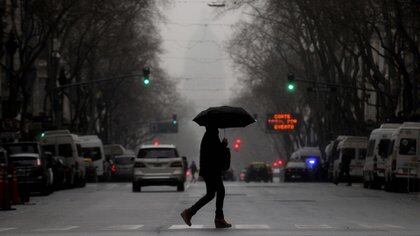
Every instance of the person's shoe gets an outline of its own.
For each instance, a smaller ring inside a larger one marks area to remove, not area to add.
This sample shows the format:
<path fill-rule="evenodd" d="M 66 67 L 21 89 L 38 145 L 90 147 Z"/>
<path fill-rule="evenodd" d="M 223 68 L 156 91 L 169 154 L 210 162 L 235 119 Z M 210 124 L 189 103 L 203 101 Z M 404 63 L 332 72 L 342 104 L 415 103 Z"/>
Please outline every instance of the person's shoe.
<path fill-rule="evenodd" d="M 215 227 L 218 228 L 229 228 L 233 226 L 224 220 L 226 219 L 215 219 Z"/>
<path fill-rule="evenodd" d="M 186 209 L 180 214 L 184 221 L 188 226 L 189 226 L 193 225 L 191 224 L 191 220 L 192 216 L 191 215 L 188 211 L 188 209 Z"/>

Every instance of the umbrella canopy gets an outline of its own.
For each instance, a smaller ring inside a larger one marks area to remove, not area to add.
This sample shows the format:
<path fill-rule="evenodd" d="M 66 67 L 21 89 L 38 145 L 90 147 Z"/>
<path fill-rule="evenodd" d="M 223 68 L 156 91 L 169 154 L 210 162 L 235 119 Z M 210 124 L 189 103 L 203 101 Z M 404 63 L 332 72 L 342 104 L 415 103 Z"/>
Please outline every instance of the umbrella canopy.
<path fill-rule="evenodd" d="M 222 107 L 211 107 L 199 113 L 193 120 L 194 121 L 201 126 L 213 126 L 219 128 L 227 128 L 244 127 L 255 122 L 255 119 L 246 111 L 240 107 L 220 106 Z"/>

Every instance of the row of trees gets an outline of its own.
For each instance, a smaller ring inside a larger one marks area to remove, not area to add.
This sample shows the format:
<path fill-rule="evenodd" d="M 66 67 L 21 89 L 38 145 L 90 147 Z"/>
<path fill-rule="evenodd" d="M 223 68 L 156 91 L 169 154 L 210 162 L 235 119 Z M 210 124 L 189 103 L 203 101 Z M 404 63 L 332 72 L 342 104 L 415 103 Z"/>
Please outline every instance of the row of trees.
<path fill-rule="evenodd" d="M 7 5 L 3 16 L 9 24 L 1 28 L 5 43 L 2 52 L 3 61 L 2 67 L 6 74 L 9 94 L 7 101 L 3 108 L 3 118 L 21 117 L 21 131 L 26 132 L 32 116 L 39 116 L 31 109 L 35 92 L 34 83 L 39 77 L 38 65 L 40 61 L 47 61 L 43 114 L 54 119 L 55 128 L 67 128 L 80 133 L 99 134 L 105 141 L 133 145 L 150 138 L 148 123 L 153 120 L 168 119 L 181 104 L 174 85 L 167 79 L 167 75 L 160 69 L 157 57 L 161 41 L 156 26 L 156 19 L 161 17 L 156 1 L 148 0 L 128 0 L 124 1 L 114 0 L 22 0 L 20 1 L 11 1 L 11 5 Z M 117 80 L 106 83 L 98 83 L 58 90 L 57 86 L 113 77 L 140 72 L 146 65 L 152 67 L 152 84 L 147 87 L 143 86 L 141 78 Z"/>
<path fill-rule="evenodd" d="M 238 24 L 228 50 L 235 63 L 245 76 L 242 80 L 244 90 L 235 100 L 261 114 L 277 112 L 295 112 L 300 115 L 302 120 L 300 129 L 292 135 L 284 135 L 285 146 L 288 153 L 298 146 L 325 146 L 328 141 L 341 134 L 365 135 L 374 127 L 383 122 L 415 120 L 419 102 L 418 89 L 420 66 L 419 40 L 420 36 L 420 2 L 413 0 L 361 0 L 347 1 L 325 0 L 243 0 L 238 2 L 233 8 L 245 8 L 250 18 Z M 295 94 L 287 94 L 285 87 L 288 73 L 294 73 L 296 78 L 314 82 L 312 83 L 299 83 Z M 306 87 L 317 87 L 321 83 L 338 85 L 337 92 L 309 92 Z"/>

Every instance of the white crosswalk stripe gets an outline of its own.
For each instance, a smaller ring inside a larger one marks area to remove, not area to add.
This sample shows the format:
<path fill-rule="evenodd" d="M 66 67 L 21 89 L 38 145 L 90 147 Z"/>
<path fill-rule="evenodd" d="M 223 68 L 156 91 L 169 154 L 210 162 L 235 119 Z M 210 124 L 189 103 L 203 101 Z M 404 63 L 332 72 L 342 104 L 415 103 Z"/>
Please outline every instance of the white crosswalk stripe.
<path fill-rule="evenodd" d="M 170 230 L 174 230 L 193 229 L 211 229 L 216 228 L 212 225 L 193 225 L 190 227 L 187 225 L 173 225 L 168 228 Z M 240 224 L 232 226 L 235 229 L 250 229 L 248 230 L 257 229 L 270 229 L 270 226 L 262 224 Z"/>
<path fill-rule="evenodd" d="M 325 224 L 315 225 L 298 224 L 295 224 L 295 227 L 298 229 L 331 229 L 334 228 L 330 226 Z"/>
<path fill-rule="evenodd" d="M 270 226 L 262 224 L 239 224 L 234 226 L 236 227 L 234 228 L 239 229 L 270 229 Z"/>
<path fill-rule="evenodd" d="M 105 230 L 113 230 L 117 231 L 132 230 L 138 230 L 145 226 L 143 225 L 113 225 L 115 226 L 110 226 L 105 228 Z"/>
<path fill-rule="evenodd" d="M 65 226 L 61 227 L 55 227 L 47 228 L 35 229 L 34 231 L 42 232 L 49 231 L 67 231 L 72 230 L 80 227 L 78 226 Z"/>
<path fill-rule="evenodd" d="M 169 230 L 173 230 L 190 229 L 199 229 L 214 228 L 209 225 L 205 226 L 207 225 L 192 225 L 191 227 L 187 225 L 173 225 L 168 228 Z"/>
<path fill-rule="evenodd" d="M 17 229 L 18 228 L 0 228 L 0 232 L 3 232 Z"/>

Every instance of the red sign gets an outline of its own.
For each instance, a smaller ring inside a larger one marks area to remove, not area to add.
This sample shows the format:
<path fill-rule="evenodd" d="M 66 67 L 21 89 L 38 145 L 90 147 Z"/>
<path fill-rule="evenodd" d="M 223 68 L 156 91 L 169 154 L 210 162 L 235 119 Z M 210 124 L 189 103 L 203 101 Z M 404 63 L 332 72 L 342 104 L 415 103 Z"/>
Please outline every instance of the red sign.
<path fill-rule="evenodd" d="M 294 131 L 298 123 L 298 121 L 296 118 L 295 119 L 291 113 L 277 113 L 275 114 L 271 114 L 267 115 L 267 120 L 266 124 L 267 126 L 267 130 L 272 131 Z"/>

